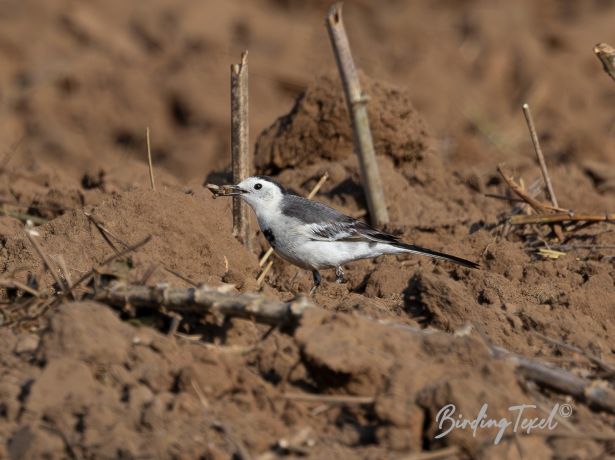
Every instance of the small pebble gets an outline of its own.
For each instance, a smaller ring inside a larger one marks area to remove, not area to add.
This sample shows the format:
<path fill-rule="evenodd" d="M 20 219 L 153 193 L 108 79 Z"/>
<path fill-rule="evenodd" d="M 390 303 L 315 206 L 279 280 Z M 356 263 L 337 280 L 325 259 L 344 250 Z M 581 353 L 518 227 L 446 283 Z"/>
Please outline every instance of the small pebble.
<path fill-rule="evenodd" d="M 40 336 L 33 334 L 26 334 L 19 337 L 16 345 L 14 351 L 16 354 L 31 353 L 35 351 L 38 347 L 40 340 Z"/>

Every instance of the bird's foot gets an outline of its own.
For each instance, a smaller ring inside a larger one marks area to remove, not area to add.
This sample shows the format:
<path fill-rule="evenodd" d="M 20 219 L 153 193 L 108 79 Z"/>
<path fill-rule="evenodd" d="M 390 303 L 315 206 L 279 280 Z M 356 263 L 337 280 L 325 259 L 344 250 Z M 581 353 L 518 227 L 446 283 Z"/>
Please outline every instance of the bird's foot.
<path fill-rule="evenodd" d="M 341 266 L 337 266 L 339 267 L 336 267 L 336 281 L 339 285 L 340 284 L 344 283 L 345 279 L 344 278 L 344 272 L 342 267 Z"/>
<path fill-rule="evenodd" d="M 314 270 L 313 272 L 312 270 L 314 284 L 311 290 L 310 291 L 309 295 L 312 296 L 314 295 L 318 287 L 320 286 L 321 282 L 321 277 L 320 273 L 316 270 Z"/>

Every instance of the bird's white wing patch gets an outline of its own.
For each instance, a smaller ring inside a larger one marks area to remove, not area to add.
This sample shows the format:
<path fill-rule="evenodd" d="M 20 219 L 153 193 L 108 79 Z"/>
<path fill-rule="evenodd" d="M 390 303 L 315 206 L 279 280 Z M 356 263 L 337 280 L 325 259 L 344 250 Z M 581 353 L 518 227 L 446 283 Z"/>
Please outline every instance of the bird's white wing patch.
<path fill-rule="evenodd" d="M 380 234 L 359 221 L 352 222 L 325 222 L 309 224 L 306 228 L 309 238 L 318 241 L 352 241 L 375 242 L 380 242 L 383 240 L 377 236 Z"/>
<path fill-rule="evenodd" d="M 336 241 L 352 239 L 358 235 L 353 226 L 345 223 L 333 223 L 323 222 L 321 223 L 314 223 L 306 226 L 306 230 L 309 238 L 313 240 L 324 241 Z"/>

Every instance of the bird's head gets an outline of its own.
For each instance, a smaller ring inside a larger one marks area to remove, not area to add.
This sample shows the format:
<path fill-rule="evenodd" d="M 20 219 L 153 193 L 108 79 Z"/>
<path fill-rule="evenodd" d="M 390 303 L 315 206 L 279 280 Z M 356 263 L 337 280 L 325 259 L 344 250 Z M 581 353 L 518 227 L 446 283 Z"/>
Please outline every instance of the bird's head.
<path fill-rule="evenodd" d="M 219 196 L 239 196 L 244 200 L 258 213 L 278 209 L 281 200 L 286 192 L 282 186 L 272 179 L 266 176 L 253 176 L 245 179 L 236 185 L 231 185 L 223 186 L 214 191 L 214 195 Z"/>

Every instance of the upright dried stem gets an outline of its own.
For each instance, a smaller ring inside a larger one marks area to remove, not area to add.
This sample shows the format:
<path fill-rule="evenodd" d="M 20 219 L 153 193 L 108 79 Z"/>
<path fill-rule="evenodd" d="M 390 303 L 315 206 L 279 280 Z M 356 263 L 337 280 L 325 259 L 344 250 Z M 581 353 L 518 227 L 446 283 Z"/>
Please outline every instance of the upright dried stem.
<path fill-rule="evenodd" d="M 548 197 L 555 208 L 559 207 L 557 199 L 555 194 L 553 188 L 546 164 L 541 148 L 532 116 L 529 105 L 526 102 L 523 106 L 523 110 L 533 144 L 545 184 Z"/>
<path fill-rule="evenodd" d="M 388 223 L 389 219 L 381 180 L 375 154 L 366 105 L 367 99 L 366 95 L 362 92 L 356 68 L 352 56 L 349 43 L 342 19 L 342 3 L 335 3 L 330 9 L 326 19 L 326 23 L 344 89 L 348 110 L 352 124 L 355 148 L 359 157 L 362 177 L 372 224 L 379 226 Z"/>
<path fill-rule="evenodd" d="M 248 96 L 248 75 L 247 50 L 241 55 L 241 63 L 231 65 L 231 142 L 232 164 L 233 183 L 237 184 L 249 176 L 252 162 L 249 145 Z M 250 224 L 247 206 L 239 197 L 233 197 L 233 233 L 248 249 L 252 250 Z"/>

